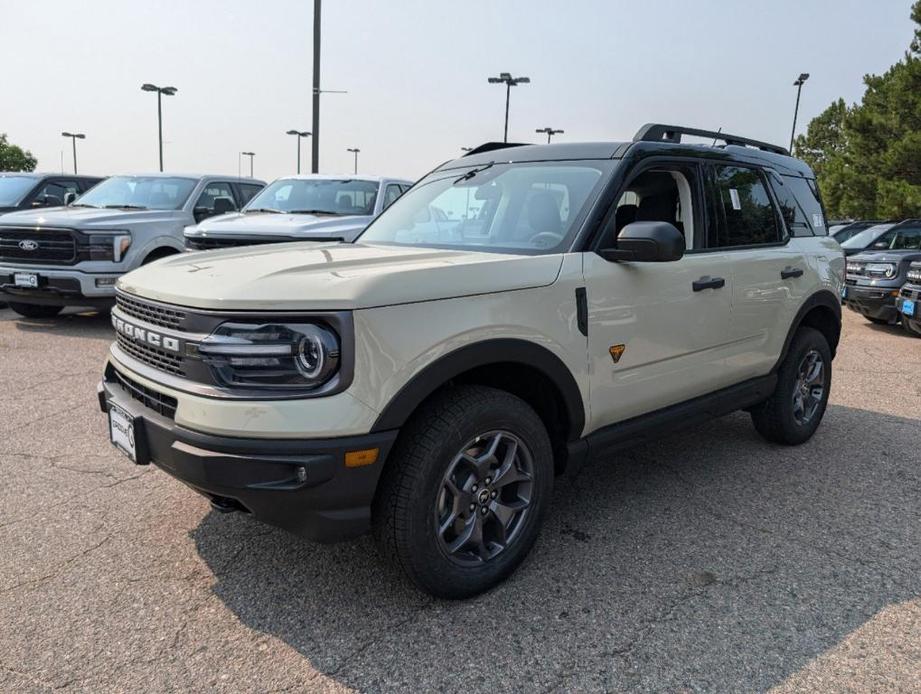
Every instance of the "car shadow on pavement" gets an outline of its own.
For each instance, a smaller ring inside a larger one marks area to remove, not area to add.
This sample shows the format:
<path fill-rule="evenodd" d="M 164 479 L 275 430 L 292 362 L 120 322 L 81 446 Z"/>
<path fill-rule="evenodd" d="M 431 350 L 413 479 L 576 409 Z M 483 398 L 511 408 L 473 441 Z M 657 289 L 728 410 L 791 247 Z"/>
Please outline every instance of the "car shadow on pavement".
<path fill-rule="evenodd" d="M 406 688 L 415 690 L 648 689 L 761 690 L 781 683 L 842 642 L 884 608 L 921 596 L 921 447 L 917 446 L 918 420 L 833 405 L 814 440 L 794 449 L 767 444 L 756 435 L 746 414 L 739 413 L 633 449 L 558 480 L 552 510 L 533 555 L 509 581 L 483 596 L 464 602 L 443 602 L 419 593 L 380 562 L 369 539 L 329 546 L 312 544 L 239 515 L 208 514 L 191 534 L 199 553 L 215 576 L 214 593 L 247 626 L 283 641 L 308 659 L 311 667 L 345 686 L 371 690 Z"/>
<path fill-rule="evenodd" d="M 0 311 L 0 319 L 14 321 L 16 330 L 32 333 L 51 333 L 58 335 L 80 337 L 104 337 L 113 338 L 115 334 L 112 330 L 109 310 L 81 309 L 66 309 L 60 314 L 52 318 L 29 318 L 17 315 L 11 310 Z"/>

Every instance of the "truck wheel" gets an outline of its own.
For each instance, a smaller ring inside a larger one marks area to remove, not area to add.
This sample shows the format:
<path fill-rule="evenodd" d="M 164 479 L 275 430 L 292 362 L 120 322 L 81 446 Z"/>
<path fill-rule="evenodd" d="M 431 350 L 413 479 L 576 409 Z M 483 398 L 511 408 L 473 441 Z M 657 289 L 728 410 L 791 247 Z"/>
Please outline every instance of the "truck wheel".
<path fill-rule="evenodd" d="M 911 320 L 903 317 L 901 321 L 902 326 L 906 333 L 914 337 L 921 337 L 921 329 L 915 327 L 915 323 Z"/>
<path fill-rule="evenodd" d="M 768 441 L 789 445 L 801 444 L 812 436 L 822 420 L 827 405 L 831 384 L 831 351 L 823 334 L 817 330 L 805 326 L 798 329 L 778 373 L 778 380 L 774 393 L 765 401 L 751 410 L 751 416 L 756 430 Z"/>
<path fill-rule="evenodd" d="M 62 311 L 63 307 L 59 306 L 20 303 L 18 302 L 9 302 L 9 307 L 15 312 L 22 316 L 32 318 L 50 318 L 56 316 Z"/>
<path fill-rule="evenodd" d="M 514 571 L 531 549 L 550 501 L 554 471 L 551 443 L 542 421 L 527 403 L 504 391 L 482 386 L 463 386 L 446 390 L 425 403 L 404 429 L 382 478 L 373 509 L 374 534 L 382 554 L 397 565 L 421 589 L 437 597 L 456 599 L 473 596 L 494 586 Z"/>

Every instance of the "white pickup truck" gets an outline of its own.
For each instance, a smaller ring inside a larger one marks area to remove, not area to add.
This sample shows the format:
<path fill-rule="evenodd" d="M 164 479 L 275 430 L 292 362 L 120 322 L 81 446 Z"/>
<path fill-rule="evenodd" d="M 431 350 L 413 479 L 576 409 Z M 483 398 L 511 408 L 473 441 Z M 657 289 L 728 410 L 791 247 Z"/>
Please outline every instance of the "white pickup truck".
<path fill-rule="evenodd" d="M 15 312 L 27 317 L 53 317 L 68 305 L 106 307 L 114 302 L 115 282 L 119 276 L 142 265 L 183 250 L 183 228 L 206 218 L 238 210 L 265 186 L 264 182 L 227 176 L 162 174 L 120 175 L 106 179 L 81 196 L 70 206 L 8 213 L 0 219 L 0 301 L 6 301 Z"/>

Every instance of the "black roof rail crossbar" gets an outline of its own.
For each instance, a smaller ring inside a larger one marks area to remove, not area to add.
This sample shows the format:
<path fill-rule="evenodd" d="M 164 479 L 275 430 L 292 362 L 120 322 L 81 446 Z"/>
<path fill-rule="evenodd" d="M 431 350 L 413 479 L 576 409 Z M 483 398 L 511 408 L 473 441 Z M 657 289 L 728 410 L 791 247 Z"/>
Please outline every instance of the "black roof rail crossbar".
<path fill-rule="evenodd" d="M 749 146 L 781 155 L 789 155 L 788 150 L 780 146 L 722 132 L 670 125 L 653 123 L 649 123 L 641 127 L 632 140 L 635 141 L 680 143 L 682 135 L 687 135 L 714 139 L 723 141 L 728 145 L 738 145 Z"/>
<path fill-rule="evenodd" d="M 470 156 L 483 153 L 507 148 L 524 146 L 528 143 L 514 143 L 492 142 L 487 142 L 476 147 L 467 152 L 462 156 Z"/>

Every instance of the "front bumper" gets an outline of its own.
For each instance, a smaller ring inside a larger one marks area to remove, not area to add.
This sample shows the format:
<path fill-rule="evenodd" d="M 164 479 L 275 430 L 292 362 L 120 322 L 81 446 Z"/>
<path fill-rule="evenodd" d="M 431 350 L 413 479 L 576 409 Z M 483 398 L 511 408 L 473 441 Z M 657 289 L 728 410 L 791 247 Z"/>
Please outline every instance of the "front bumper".
<path fill-rule="evenodd" d="M 897 301 L 897 306 L 902 320 L 908 324 L 916 332 L 921 332 L 921 285 L 913 284 L 906 284 L 901 289 L 899 297 Z M 911 316 L 907 315 L 902 312 L 902 299 L 910 300 L 914 302 L 914 310 Z"/>
<path fill-rule="evenodd" d="M 89 273 L 72 270 L 56 270 L 39 267 L 24 266 L 20 267 L 0 266 L 0 300 L 24 303 L 63 306 L 90 306 L 104 308 L 113 305 L 115 293 L 114 282 L 122 273 Z M 15 286 L 15 273 L 26 273 L 39 275 L 39 284 L 37 288 L 27 288 Z M 111 281 L 109 285 L 101 287 L 96 286 L 96 279 Z"/>
<path fill-rule="evenodd" d="M 897 287 L 873 286 L 864 286 L 853 284 L 846 284 L 846 290 L 845 303 L 848 308 L 866 317 L 890 322 L 894 322 L 898 317 L 896 305 Z"/>
<path fill-rule="evenodd" d="M 398 431 L 337 438 L 302 440 L 228 437 L 202 433 L 181 427 L 172 419 L 175 403 L 109 367 L 98 389 L 100 407 L 106 413 L 111 402 L 133 417 L 139 464 L 152 463 L 209 499 L 218 510 L 239 510 L 249 513 L 258 520 L 320 542 L 333 542 L 361 535 L 370 528 L 371 506 L 382 469 Z M 375 449 L 379 451 L 375 463 L 354 467 L 345 466 L 346 452 Z"/>

